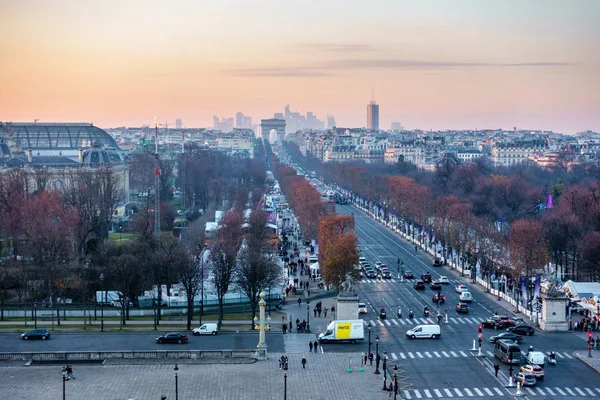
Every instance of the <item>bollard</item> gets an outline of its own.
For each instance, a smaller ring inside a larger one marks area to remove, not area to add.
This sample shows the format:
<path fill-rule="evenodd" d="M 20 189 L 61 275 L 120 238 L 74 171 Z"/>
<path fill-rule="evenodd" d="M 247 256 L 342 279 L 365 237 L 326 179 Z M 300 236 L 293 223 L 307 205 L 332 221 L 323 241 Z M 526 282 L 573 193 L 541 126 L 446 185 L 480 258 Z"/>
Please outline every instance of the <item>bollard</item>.
<path fill-rule="evenodd" d="M 521 386 L 520 382 L 517 382 L 517 390 L 514 396 L 517 397 L 522 397 L 523 395 L 523 393 L 521 391 Z"/>
<path fill-rule="evenodd" d="M 472 347 L 471 351 L 475 351 L 477 350 L 476 345 L 476 340 L 473 340 L 473 349 Z"/>
<path fill-rule="evenodd" d="M 482 357 L 483 356 L 481 348 L 481 346 L 479 346 L 477 355 L 478 357 Z"/>

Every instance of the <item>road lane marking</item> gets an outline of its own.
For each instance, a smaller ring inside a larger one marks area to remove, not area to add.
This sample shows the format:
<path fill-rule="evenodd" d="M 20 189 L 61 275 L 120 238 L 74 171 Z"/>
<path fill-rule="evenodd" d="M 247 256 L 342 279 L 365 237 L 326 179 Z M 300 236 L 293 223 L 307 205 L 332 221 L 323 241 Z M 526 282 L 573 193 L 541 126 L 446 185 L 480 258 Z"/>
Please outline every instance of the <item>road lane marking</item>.
<path fill-rule="evenodd" d="M 401 319 L 400 322 L 402 325 L 406 325 L 406 322 L 405 321 Z"/>
<path fill-rule="evenodd" d="M 438 398 L 439 397 L 443 397 L 443 396 L 439 389 L 434 389 L 434 391 Z"/>
<path fill-rule="evenodd" d="M 487 388 L 483 388 L 483 390 L 485 390 L 488 395 L 488 396 L 493 397 L 494 395 L 492 391 Z"/>
<path fill-rule="evenodd" d="M 452 392 L 448 389 L 443 389 L 446 393 L 447 397 L 453 397 L 453 396 Z"/>
<path fill-rule="evenodd" d="M 582 390 L 578 388 L 573 388 L 583 396 L 586 396 L 586 393 L 582 391 Z"/>
<path fill-rule="evenodd" d="M 409 357 L 412 359 L 416 358 L 415 357 L 411 352 L 408 352 Z"/>
<path fill-rule="evenodd" d="M 388 320 L 384 320 L 384 321 L 387 326 L 391 326 L 391 324 Z"/>
<path fill-rule="evenodd" d="M 484 396 L 483 392 L 478 389 L 479 388 L 474 388 L 474 391 L 480 396 Z"/>
<path fill-rule="evenodd" d="M 450 355 L 451 354 L 453 355 L 451 356 L 458 357 L 458 353 L 457 355 L 454 351 L 450 351 Z"/>
<path fill-rule="evenodd" d="M 464 357 L 468 357 L 468 355 L 463 351 L 459 351 L 460 354 Z"/>
<path fill-rule="evenodd" d="M 550 388 L 546 388 L 546 390 L 549 394 L 550 395 L 555 396 L 555 394 Z M 591 391 L 592 395 L 594 395 L 593 391 L 592 393 Z"/>
<path fill-rule="evenodd" d="M 467 394 L 470 397 L 474 396 L 473 395 L 471 391 L 467 388 L 463 388 L 463 389 Z"/>
<path fill-rule="evenodd" d="M 423 353 L 429 358 L 432 358 L 432 355 L 428 352 Z"/>
<path fill-rule="evenodd" d="M 572 390 L 567 387 L 568 388 L 565 388 L 566 391 L 573 396 L 577 396 L 576 395 Z"/>
<path fill-rule="evenodd" d="M 424 357 L 420 352 L 416 352 L 416 355 L 420 358 L 424 358 Z"/>
<path fill-rule="evenodd" d="M 384 324 L 379 320 L 377 320 L 377 321 L 380 326 L 384 326 Z"/>
<path fill-rule="evenodd" d="M 425 389 L 424 392 L 427 397 L 427 398 L 431 398 L 433 397 L 430 392 L 429 390 Z"/>
<path fill-rule="evenodd" d="M 595 396 L 594 392 L 590 389 L 589 388 L 585 388 L 586 392 L 587 390 L 589 394 L 590 392 L 590 395 Z"/>
<path fill-rule="evenodd" d="M 433 353 L 436 357 L 441 358 L 441 356 L 438 352 L 434 351 Z"/>
<path fill-rule="evenodd" d="M 556 387 L 555 390 L 561 394 L 563 396 L 567 395 L 566 394 L 565 392 L 560 389 L 561 388 Z"/>
<path fill-rule="evenodd" d="M 444 351 L 441 352 L 445 357 L 450 358 L 450 355 Z"/>
<path fill-rule="evenodd" d="M 406 359 L 406 355 L 405 357 L 404 353 L 399 353 L 401 358 L 404 359 Z"/>
<path fill-rule="evenodd" d="M 463 395 L 458 388 L 454 388 L 454 390 L 459 397 L 463 397 Z"/>
<path fill-rule="evenodd" d="M 541 388 L 537 387 L 535 388 L 541 395 L 545 396 L 546 394 Z"/>
<path fill-rule="evenodd" d="M 422 397 L 419 391 L 417 390 L 415 390 L 415 394 L 418 399 L 421 399 Z"/>
<path fill-rule="evenodd" d="M 493 389 L 501 396 L 505 395 L 504 394 L 500 389 L 496 388 Z"/>
<path fill-rule="evenodd" d="M 494 354 L 490 351 L 486 351 L 487 355 L 493 358 L 494 356 Z"/>
<path fill-rule="evenodd" d="M 534 392 L 532 388 L 527 387 L 523 387 L 522 389 L 527 392 L 531 395 L 535 396 L 537 395 L 536 392 Z"/>
<path fill-rule="evenodd" d="M 407 399 L 412 399 L 412 398 L 409 391 L 407 390 L 404 391 L 405 397 Z"/>
<path fill-rule="evenodd" d="M 392 321 L 394 325 L 398 326 L 399 325 L 397 321 L 394 319 Z"/>
<path fill-rule="evenodd" d="M 391 353 L 392 358 L 395 360 L 399 359 L 398 358 L 395 353 Z"/>

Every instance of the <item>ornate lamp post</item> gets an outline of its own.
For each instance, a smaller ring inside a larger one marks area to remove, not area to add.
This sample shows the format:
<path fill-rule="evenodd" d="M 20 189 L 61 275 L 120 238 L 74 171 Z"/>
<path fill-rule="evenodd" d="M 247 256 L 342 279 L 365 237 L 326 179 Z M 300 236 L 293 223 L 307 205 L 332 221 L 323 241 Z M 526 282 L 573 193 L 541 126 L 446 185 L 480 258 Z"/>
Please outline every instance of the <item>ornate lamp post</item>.
<path fill-rule="evenodd" d="M 101 307 L 101 330 L 103 333 L 104 329 L 104 312 L 103 314 L 104 308 L 104 304 L 105 298 L 102 298 Z M 102 273 L 100 275 L 101 287 L 102 291 L 104 288 L 104 274 Z"/>
<path fill-rule="evenodd" d="M 383 356 L 383 371 L 384 377 L 383 386 L 382 390 L 387 390 L 387 367 L 386 369 L 387 363 L 387 353 L 384 349 Z"/>
<path fill-rule="evenodd" d="M 175 374 L 175 400 L 178 400 L 178 371 L 179 369 L 177 364 L 176 363 L 174 368 Z"/>
<path fill-rule="evenodd" d="M 63 399 L 64 400 L 66 399 L 66 382 L 67 374 L 66 369 L 64 366 L 62 369 L 62 379 Z"/>
<path fill-rule="evenodd" d="M 287 400 L 287 371 L 285 371 L 284 374 L 284 400 Z"/>
<path fill-rule="evenodd" d="M 34 302 L 34 326 L 36 330 L 37 328 L 37 304 L 38 303 Z"/>
<path fill-rule="evenodd" d="M 307 325 L 306 332 L 309 333 L 310 333 L 310 302 L 307 297 Z"/>
<path fill-rule="evenodd" d="M 270 330 L 271 319 L 269 316 L 266 320 L 267 323 L 265 325 L 265 307 L 266 303 L 264 299 L 265 295 L 263 290 L 259 295 L 260 299 L 259 304 L 259 312 L 260 320 L 255 317 L 254 321 L 256 330 L 259 330 L 259 342 L 257 346 L 257 354 L 259 359 L 265 359 L 267 355 L 267 346 L 265 340 L 265 330 Z"/>
<path fill-rule="evenodd" d="M 379 342 L 379 337 L 377 334 L 376 339 L 376 369 L 374 373 L 375 374 L 380 374 L 379 367 L 380 358 L 378 350 Z"/>
<path fill-rule="evenodd" d="M 394 395 L 393 399 L 395 400 L 397 399 L 398 387 L 397 372 L 394 372 Z"/>
<path fill-rule="evenodd" d="M 368 329 L 368 351 L 367 356 L 370 356 L 371 352 L 370 351 L 372 342 L 371 341 L 371 327 L 369 324 Z"/>

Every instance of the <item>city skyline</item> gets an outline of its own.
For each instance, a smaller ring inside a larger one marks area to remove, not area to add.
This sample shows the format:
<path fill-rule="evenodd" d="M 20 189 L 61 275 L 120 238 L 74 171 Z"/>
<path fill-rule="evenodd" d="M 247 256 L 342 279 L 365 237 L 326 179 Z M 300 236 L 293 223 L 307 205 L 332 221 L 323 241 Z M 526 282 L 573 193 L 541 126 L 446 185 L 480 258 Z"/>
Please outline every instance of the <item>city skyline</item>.
<path fill-rule="evenodd" d="M 241 110 L 256 122 L 282 112 L 287 103 L 327 121 L 327 114 L 335 115 L 336 124 L 343 127 L 367 127 L 366 105 L 372 97 L 381 107 L 379 127 L 388 130 L 392 122 L 399 122 L 407 129 L 537 129 L 568 133 L 589 130 L 600 131 L 600 30 L 594 17 L 600 14 L 600 1 L 577 0 L 577 6 L 561 1 L 507 1 L 500 3 L 465 0 L 448 3 L 433 1 L 374 0 L 366 7 L 364 2 L 334 0 L 319 4 L 319 12 L 303 3 L 269 1 L 181 1 L 175 5 L 154 1 L 132 1 L 110 4 L 93 0 L 82 2 L 59 0 L 51 2 L 0 0 L 0 55 L 0 121 L 85 121 L 103 127 L 152 125 L 155 117 L 174 125 L 179 118 L 189 127 L 211 127 L 214 115 L 234 116 Z"/>

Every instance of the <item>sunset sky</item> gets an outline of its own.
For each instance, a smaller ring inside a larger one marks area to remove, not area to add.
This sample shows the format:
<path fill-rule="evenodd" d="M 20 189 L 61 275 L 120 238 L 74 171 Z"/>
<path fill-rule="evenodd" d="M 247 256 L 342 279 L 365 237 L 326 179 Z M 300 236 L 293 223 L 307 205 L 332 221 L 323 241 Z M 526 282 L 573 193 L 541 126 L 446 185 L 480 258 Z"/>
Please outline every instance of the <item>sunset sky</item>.
<path fill-rule="evenodd" d="M 212 126 L 212 115 L 231 117 L 239 110 L 253 117 L 254 124 L 289 105 L 301 113 L 312 111 L 322 120 L 332 113 L 340 127 L 362 127 L 366 125 L 366 106 L 373 96 L 380 105 L 380 128 L 389 130 L 391 122 L 400 122 L 408 129 L 448 129 L 505 128 L 544 129 L 568 133 L 589 129 L 600 132 L 600 0 L 436 0 L 192 0 L 186 1 L 0 0 L 0 121 L 32 121 L 91 122 L 103 128 L 152 124 L 155 116 L 174 125 L 175 119 L 182 118 L 185 127 Z"/>

